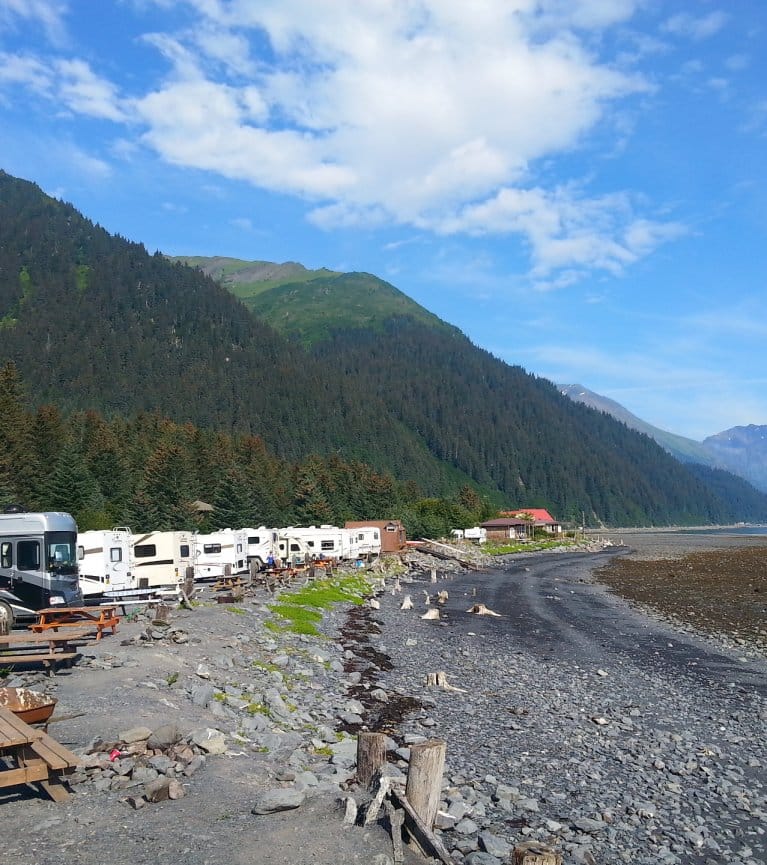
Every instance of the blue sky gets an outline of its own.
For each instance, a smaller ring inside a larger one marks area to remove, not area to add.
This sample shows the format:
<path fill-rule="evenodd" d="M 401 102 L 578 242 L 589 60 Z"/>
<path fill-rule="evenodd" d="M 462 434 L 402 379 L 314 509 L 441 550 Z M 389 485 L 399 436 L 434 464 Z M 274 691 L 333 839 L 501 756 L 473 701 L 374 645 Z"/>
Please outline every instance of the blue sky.
<path fill-rule="evenodd" d="M 477 344 L 537 375 L 602 392 L 661 428 L 699 439 L 738 424 L 767 424 L 767 5 L 761 0 L 473 0 L 12 0 L 0 0 L 0 167 L 67 201 L 108 230 L 169 254 L 224 255 L 375 273 L 465 332 Z"/>

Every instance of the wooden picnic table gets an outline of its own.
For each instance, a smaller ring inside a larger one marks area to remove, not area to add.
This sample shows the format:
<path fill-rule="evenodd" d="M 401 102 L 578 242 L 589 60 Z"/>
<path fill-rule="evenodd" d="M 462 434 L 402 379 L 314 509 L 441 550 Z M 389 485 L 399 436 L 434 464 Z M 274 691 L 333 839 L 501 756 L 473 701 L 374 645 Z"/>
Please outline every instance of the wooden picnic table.
<path fill-rule="evenodd" d="M 0 666 L 20 664 L 41 663 L 45 665 L 50 675 L 58 664 L 68 664 L 76 658 L 79 653 L 74 643 L 93 637 L 93 629 L 68 629 L 64 632 L 51 631 L 45 632 L 16 632 L 0 636 Z"/>
<path fill-rule="evenodd" d="M 109 605 L 74 607 L 56 607 L 48 608 L 37 611 L 38 618 L 37 622 L 29 626 L 33 632 L 42 632 L 61 628 L 91 626 L 97 630 L 96 640 L 101 640 L 104 629 L 110 629 L 114 635 L 121 617 L 117 615 L 117 604 Z"/>
<path fill-rule="evenodd" d="M 0 706 L 0 788 L 37 782 L 54 801 L 65 801 L 68 797 L 68 793 L 62 782 L 62 776 L 71 773 L 79 764 L 79 758 L 43 731 L 30 726 L 7 708 Z"/>

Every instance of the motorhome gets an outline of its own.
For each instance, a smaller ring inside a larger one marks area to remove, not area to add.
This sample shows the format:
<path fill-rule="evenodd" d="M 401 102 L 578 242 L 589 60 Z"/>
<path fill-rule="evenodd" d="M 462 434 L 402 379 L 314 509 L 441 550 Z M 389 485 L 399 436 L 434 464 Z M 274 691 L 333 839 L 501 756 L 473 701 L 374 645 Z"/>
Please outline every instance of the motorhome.
<path fill-rule="evenodd" d="M 270 555 L 274 555 L 274 544 L 277 539 L 277 532 L 273 529 L 262 526 L 258 528 L 245 528 L 241 531 L 245 532 L 247 540 L 247 558 L 249 565 L 258 571 L 265 567 Z"/>
<path fill-rule="evenodd" d="M 305 543 L 309 559 L 314 558 L 321 558 L 341 560 L 356 560 L 359 556 L 359 546 L 356 531 L 329 525 L 301 527 L 288 527 L 284 530 L 285 534 L 301 540 Z"/>
<path fill-rule="evenodd" d="M 79 586 L 77 558 L 77 526 L 71 514 L 60 512 L 13 512 L 0 514 L 0 621 L 10 629 L 17 618 L 33 617 L 37 610 L 56 605 L 75 606 L 82 604 L 82 594 Z"/>
<path fill-rule="evenodd" d="M 205 581 L 248 572 L 248 535 L 246 530 L 223 529 L 212 533 L 195 535 L 194 561 L 195 579 Z"/>
<path fill-rule="evenodd" d="M 126 527 L 116 527 L 110 530 L 90 530 L 78 533 L 77 540 L 77 549 L 80 583 L 84 598 L 103 596 L 104 594 L 117 595 L 124 591 L 130 591 L 137 588 L 133 565 L 132 553 L 131 530 Z"/>
<path fill-rule="evenodd" d="M 158 531 L 131 535 L 134 574 L 137 589 L 179 585 L 187 575 L 187 570 L 194 566 L 195 536 L 192 532 L 177 531 Z"/>

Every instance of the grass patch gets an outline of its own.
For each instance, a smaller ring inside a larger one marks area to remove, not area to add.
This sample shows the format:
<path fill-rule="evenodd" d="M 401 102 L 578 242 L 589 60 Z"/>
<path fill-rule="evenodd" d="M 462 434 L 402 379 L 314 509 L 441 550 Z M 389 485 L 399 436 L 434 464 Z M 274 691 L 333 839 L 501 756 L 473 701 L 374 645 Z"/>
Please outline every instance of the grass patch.
<path fill-rule="evenodd" d="M 240 607 L 230 606 L 226 608 L 227 611 L 237 615 L 245 615 L 247 611 Z"/>
<path fill-rule="evenodd" d="M 319 580 L 298 590 L 288 590 L 280 593 L 275 603 L 269 605 L 269 609 L 287 624 L 282 625 L 277 622 L 266 622 L 264 626 L 273 631 L 291 631 L 295 633 L 316 636 L 322 636 L 316 626 L 322 619 L 322 611 L 340 603 L 362 604 L 370 591 L 369 583 L 360 575 L 354 574 L 337 579 L 327 580 Z"/>

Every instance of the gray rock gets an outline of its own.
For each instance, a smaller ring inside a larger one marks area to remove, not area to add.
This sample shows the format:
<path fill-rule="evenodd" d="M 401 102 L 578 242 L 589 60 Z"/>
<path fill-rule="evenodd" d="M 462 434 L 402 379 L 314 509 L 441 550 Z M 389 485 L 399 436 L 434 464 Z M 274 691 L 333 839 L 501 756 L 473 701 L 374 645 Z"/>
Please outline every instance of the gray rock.
<path fill-rule="evenodd" d="M 251 810 L 253 814 L 260 815 L 265 815 L 298 808 L 302 805 L 305 800 L 305 796 L 304 792 L 296 789 L 288 788 L 278 788 L 265 791 L 258 796 Z"/>

